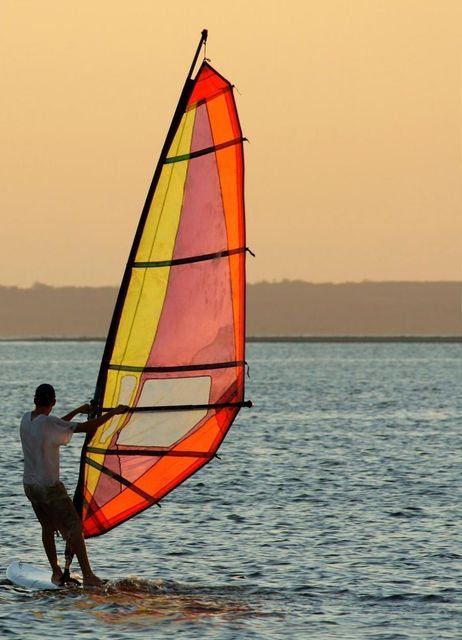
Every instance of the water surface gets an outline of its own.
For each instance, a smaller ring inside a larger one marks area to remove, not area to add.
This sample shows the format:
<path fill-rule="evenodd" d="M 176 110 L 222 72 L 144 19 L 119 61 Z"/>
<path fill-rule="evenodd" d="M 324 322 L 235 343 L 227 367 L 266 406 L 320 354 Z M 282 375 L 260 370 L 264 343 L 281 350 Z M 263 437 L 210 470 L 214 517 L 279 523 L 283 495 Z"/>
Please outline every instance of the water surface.
<path fill-rule="evenodd" d="M 19 589 L 0 578 L 1 628 L 4 637 L 23 638 L 63 637 L 113 639 L 144 638 L 336 638 L 344 640 L 453 639 L 462 637 L 460 610 L 462 600 L 461 505 L 460 465 L 462 445 L 461 412 L 462 344 L 296 344 L 249 344 L 250 376 L 247 393 L 255 408 L 242 410 L 220 450 L 220 456 L 164 500 L 161 509 L 155 507 L 101 537 L 88 541 L 89 552 L 96 571 L 111 582 L 104 592 L 35 592 Z M 54 384 L 58 393 L 57 413 L 61 415 L 92 397 L 103 343 L 0 343 L 0 416 L 2 484 L 0 565 L 3 571 L 14 556 L 45 566 L 39 528 L 21 487 L 22 461 L 17 429 L 22 413 L 30 407 L 34 388 L 43 380 Z M 71 491 L 76 483 L 82 436 L 76 435 L 62 454 L 62 477 Z"/>

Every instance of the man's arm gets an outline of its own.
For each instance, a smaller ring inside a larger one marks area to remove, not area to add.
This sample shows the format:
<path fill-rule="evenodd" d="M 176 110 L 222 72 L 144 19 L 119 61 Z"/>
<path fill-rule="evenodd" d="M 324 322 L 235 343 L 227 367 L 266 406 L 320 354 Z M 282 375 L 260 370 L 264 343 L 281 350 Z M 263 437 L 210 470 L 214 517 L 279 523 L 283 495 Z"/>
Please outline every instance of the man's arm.
<path fill-rule="evenodd" d="M 96 429 L 112 418 L 115 415 L 126 413 L 129 411 L 129 407 L 125 405 L 119 405 L 106 413 L 98 417 L 79 424 L 75 429 L 75 433 L 81 432 L 86 433 L 92 433 L 96 431 Z"/>
<path fill-rule="evenodd" d="M 91 405 L 87 403 L 80 406 L 64 416 L 61 419 L 65 421 L 71 421 L 76 415 L 81 414 L 87 414 L 89 413 L 91 409 Z"/>

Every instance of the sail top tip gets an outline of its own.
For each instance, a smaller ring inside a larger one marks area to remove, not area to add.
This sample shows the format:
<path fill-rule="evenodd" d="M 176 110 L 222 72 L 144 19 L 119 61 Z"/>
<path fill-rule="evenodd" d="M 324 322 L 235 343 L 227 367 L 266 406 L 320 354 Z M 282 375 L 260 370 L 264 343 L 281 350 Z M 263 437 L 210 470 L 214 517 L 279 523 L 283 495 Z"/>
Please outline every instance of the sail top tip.
<path fill-rule="evenodd" d="M 203 29 L 201 33 L 203 41 L 206 42 L 207 40 L 208 35 L 208 31 L 207 29 Z"/>

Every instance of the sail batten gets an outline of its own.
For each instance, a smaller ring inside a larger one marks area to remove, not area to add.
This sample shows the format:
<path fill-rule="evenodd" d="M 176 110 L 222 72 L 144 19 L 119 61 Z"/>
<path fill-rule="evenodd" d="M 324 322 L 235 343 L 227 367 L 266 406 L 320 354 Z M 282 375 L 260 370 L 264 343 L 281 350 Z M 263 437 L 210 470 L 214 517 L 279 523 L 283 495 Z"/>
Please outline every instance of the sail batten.
<path fill-rule="evenodd" d="M 104 453 L 105 455 L 128 456 L 138 456 L 149 457 L 156 456 L 191 457 L 198 457 L 211 458 L 215 456 L 215 454 L 201 451 L 184 451 L 166 450 L 144 449 L 111 449 L 107 450 L 94 447 L 88 447 L 88 453 Z"/>
<path fill-rule="evenodd" d="M 132 268 L 154 268 L 165 267 L 204 261 L 205 260 L 213 260 L 227 257 L 246 252 L 248 250 L 245 246 L 240 248 L 223 250 L 212 253 L 168 260 L 145 262 L 135 262 L 131 264 Z"/>
<path fill-rule="evenodd" d="M 239 138 L 231 140 L 218 144 L 186 154 L 165 158 L 165 164 L 180 162 L 200 157 L 208 154 L 215 153 L 225 148 L 239 144 L 246 140 L 244 138 Z"/>
<path fill-rule="evenodd" d="M 246 361 L 228 361 L 228 362 L 188 365 L 153 367 L 138 367 L 131 365 L 108 364 L 108 368 L 113 370 L 139 372 L 160 373 L 174 372 L 199 371 L 226 368 L 247 365 Z"/>
<path fill-rule="evenodd" d="M 101 535 L 157 502 L 212 459 L 241 407 L 251 405 L 244 397 L 245 361 L 245 244 L 243 138 L 231 84 L 204 60 L 194 79 L 186 81 L 151 184 L 127 264 L 103 356 L 95 397 L 98 412 L 102 413 L 121 403 L 131 406 L 127 414 L 115 416 L 85 442 L 75 503 L 80 507 L 85 537 Z"/>

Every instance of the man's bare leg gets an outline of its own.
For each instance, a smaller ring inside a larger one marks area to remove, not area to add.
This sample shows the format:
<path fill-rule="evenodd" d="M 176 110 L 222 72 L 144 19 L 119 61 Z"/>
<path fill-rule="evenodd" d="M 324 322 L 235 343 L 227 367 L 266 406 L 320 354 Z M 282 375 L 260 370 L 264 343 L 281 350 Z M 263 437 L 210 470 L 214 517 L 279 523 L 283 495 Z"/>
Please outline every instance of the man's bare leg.
<path fill-rule="evenodd" d="M 64 559 L 63 582 L 67 585 L 79 585 L 80 581 L 76 578 L 71 576 L 70 571 L 71 565 L 75 554 L 71 547 L 68 539 L 65 546 Z"/>
<path fill-rule="evenodd" d="M 82 533 L 78 532 L 73 533 L 69 541 L 69 546 L 76 555 L 82 572 L 83 582 L 84 586 L 101 586 L 105 583 L 101 579 L 94 574 L 91 568 L 89 561 L 85 543 Z"/>
<path fill-rule="evenodd" d="M 60 566 L 58 562 L 54 534 L 54 530 L 47 527 L 42 527 L 42 540 L 45 551 L 52 570 L 52 576 L 51 580 L 55 585 L 60 585 L 62 580 L 63 574 Z"/>

